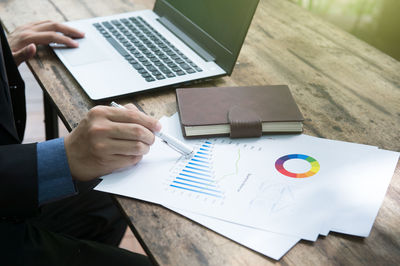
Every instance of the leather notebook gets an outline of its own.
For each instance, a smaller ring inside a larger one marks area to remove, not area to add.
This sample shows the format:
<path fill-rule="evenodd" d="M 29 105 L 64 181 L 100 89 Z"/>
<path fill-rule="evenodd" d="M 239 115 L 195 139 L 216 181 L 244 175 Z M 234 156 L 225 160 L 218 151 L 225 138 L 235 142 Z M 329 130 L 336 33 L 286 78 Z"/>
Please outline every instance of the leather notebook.
<path fill-rule="evenodd" d="M 229 136 L 233 138 L 248 137 L 258 137 L 265 133 L 298 133 L 302 132 L 303 127 L 302 123 L 304 119 L 297 105 L 292 96 L 288 86 L 284 85 L 267 86 L 231 87 L 193 88 L 176 89 L 176 94 L 180 119 L 184 137 Z"/>

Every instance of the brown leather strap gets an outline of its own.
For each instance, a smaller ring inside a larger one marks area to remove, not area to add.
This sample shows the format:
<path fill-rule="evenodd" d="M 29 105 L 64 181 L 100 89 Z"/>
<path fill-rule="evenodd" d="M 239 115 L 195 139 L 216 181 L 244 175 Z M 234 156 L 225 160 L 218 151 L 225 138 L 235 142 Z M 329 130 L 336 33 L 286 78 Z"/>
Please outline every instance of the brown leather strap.
<path fill-rule="evenodd" d="M 255 113 L 251 110 L 247 108 L 243 108 L 239 106 L 234 106 L 229 109 L 228 116 L 228 120 L 230 124 L 230 137 L 233 138 L 257 137 L 260 137 L 262 134 L 262 126 L 260 117 Z"/>

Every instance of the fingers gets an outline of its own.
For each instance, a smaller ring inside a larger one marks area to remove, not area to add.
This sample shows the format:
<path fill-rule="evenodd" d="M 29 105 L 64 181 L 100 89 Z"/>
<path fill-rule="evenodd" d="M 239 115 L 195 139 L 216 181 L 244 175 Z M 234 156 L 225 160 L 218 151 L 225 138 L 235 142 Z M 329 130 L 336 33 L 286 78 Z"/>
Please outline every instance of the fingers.
<path fill-rule="evenodd" d="M 151 131 L 153 132 L 157 132 L 161 130 L 161 126 L 159 122 L 155 119 L 145 114 L 137 109 L 130 109 L 114 108 L 110 107 L 110 112 L 108 112 L 107 118 L 112 121 L 114 122 L 125 123 L 132 123 L 139 124 L 145 127 Z"/>
<path fill-rule="evenodd" d="M 133 123 L 120 123 L 116 122 L 111 124 L 112 128 L 110 131 L 108 136 L 113 139 L 127 140 L 136 141 L 140 141 L 146 144 L 151 145 L 154 143 L 154 138 L 155 140 L 154 134 L 147 128 L 141 125 Z"/>
<path fill-rule="evenodd" d="M 32 43 L 35 44 L 42 44 L 46 45 L 53 42 L 66 45 L 66 46 L 76 48 L 74 47 L 78 47 L 78 42 L 74 41 L 73 38 L 80 38 L 84 37 L 84 33 L 78 30 L 64 24 L 51 21 L 42 21 L 40 22 L 32 23 L 19 27 L 8 36 L 9 41 L 11 49 L 15 52 Z"/>
<path fill-rule="evenodd" d="M 125 108 L 133 110 L 138 110 L 138 108 L 134 105 L 135 104 L 129 103 L 123 106 L 125 107 Z"/>
<path fill-rule="evenodd" d="M 148 153 L 151 145 L 154 141 L 154 136 L 153 132 L 160 129 L 158 121 L 144 114 L 132 105 L 127 105 L 126 108 L 119 108 L 103 106 L 97 106 L 91 109 L 74 130 L 70 134 L 65 137 L 64 142 L 66 152 L 72 176 L 78 180 L 89 180 L 121 168 L 134 165 L 140 161 L 143 155 Z"/>
<path fill-rule="evenodd" d="M 150 151 L 150 146 L 140 141 L 116 140 L 108 140 L 105 142 L 98 142 L 93 145 L 93 153 L 99 156 L 108 157 L 113 157 L 114 155 L 133 156 L 141 156 L 146 154 Z"/>
<path fill-rule="evenodd" d="M 36 46 L 33 44 L 31 44 L 18 51 L 13 53 L 13 55 L 16 65 L 18 66 L 23 62 L 28 60 L 34 56 L 36 52 Z"/>
<path fill-rule="evenodd" d="M 62 33 L 67 36 L 74 38 L 82 38 L 84 37 L 84 33 L 76 29 L 61 23 L 50 21 L 44 21 L 42 22 L 34 25 L 32 29 L 33 30 L 37 32 L 58 32 Z"/>
<path fill-rule="evenodd" d="M 69 47 L 75 48 L 79 46 L 78 42 L 77 42 L 69 37 L 62 35 L 58 33 L 49 31 L 50 32 L 38 32 L 27 37 L 25 41 L 26 43 L 45 44 L 53 43 L 64 44 Z"/>
<path fill-rule="evenodd" d="M 130 156 L 118 155 L 114 155 L 113 159 L 109 162 L 114 166 L 114 170 L 124 168 L 129 166 L 136 165 L 142 158 L 142 156 Z"/>

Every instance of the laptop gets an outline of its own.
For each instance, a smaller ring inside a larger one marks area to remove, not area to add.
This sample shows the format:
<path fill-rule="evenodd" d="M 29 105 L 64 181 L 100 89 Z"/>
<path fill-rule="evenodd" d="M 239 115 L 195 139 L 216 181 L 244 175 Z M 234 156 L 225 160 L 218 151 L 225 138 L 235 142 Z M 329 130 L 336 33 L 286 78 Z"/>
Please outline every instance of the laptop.
<path fill-rule="evenodd" d="M 231 74 L 258 4 L 259 0 L 203 0 L 199 1 L 179 0 L 156 0 L 153 10 L 145 10 L 103 17 L 67 22 L 66 24 L 85 32 L 85 38 L 77 40 L 80 48 L 71 48 L 52 46 L 56 54 L 92 100 L 105 100 L 150 90 L 175 86 L 187 85 L 191 83 Z"/>

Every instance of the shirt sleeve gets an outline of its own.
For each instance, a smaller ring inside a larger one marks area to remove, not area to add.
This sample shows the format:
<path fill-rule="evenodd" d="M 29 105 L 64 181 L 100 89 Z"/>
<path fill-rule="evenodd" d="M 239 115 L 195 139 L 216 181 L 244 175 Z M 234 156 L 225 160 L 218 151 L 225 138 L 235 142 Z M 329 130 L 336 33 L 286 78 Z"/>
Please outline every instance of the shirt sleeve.
<path fill-rule="evenodd" d="M 60 138 L 42 142 L 37 144 L 37 153 L 38 175 L 38 197 L 39 205 L 61 199 L 73 195 L 77 193 L 70 171 L 64 146 L 64 138 Z"/>

